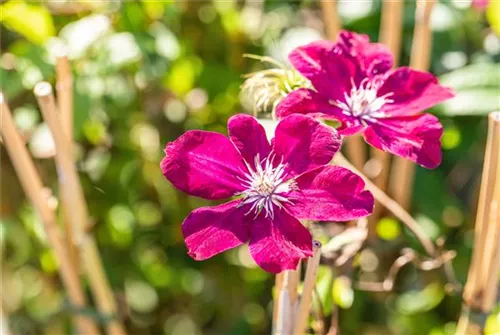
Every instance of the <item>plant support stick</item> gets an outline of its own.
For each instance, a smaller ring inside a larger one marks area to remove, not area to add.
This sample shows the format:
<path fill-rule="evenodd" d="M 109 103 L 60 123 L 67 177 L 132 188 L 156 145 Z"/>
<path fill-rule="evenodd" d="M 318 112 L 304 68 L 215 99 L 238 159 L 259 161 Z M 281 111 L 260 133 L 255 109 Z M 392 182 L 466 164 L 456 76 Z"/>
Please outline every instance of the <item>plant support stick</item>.
<path fill-rule="evenodd" d="M 430 57 L 432 45 L 432 33 L 430 25 L 430 18 L 433 7 L 436 0 L 418 0 L 415 17 L 416 24 L 414 31 L 410 61 L 410 66 L 417 70 L 425 71 L 429 69 L 430 65 Z M 401 204 L 405 210 L 409 210 L 411 201 L 414 177 L 415 173 L 415 164 L 408 160 L 400 157 L 395 157 L 392 170 L 392 180 L 390 181 L 392 194 L 393 198 Z"/>
<path fill-rule="evenodd" d="M 73 229 L 75 229 L 76 235 L 76 241 L 80 247 L 82 258 L 87 275 L 100 312 L 109 317 L 114 318 L 106 324 L 109 334 L 117 335 L 125 334 L 125 330 L 117 318 L 117 311 L 116 306 L 111 289 L 104 274 L 102 263 L 94 240 L 92 236 L 86 232 L 89 224 L 89 215 L 83 192 L 75 165 L 68 149 L 68 140 L 64 133 L 59 119 L 57 115 L 55 101 L 50 84 L 46 82 L 41 82 L 35 86 L 34 91 L 43 116 L 51 131 L 53 136 L 56 148 L 56 162 L 58 166 L 59 180 L 61 187 L 68 189 L 62 193 L 69 197 L 65 201 L 71 206 L 72 212 L 71 216 Z"/>
<path fill-rule="evenodd" d="M 397 66 L 399 61 L 401 45 L 402 27 L 404 3 L 403 0 L 384 0 L 382 7 L 382 15 L 380 33 L 380 42 L 386 45 L 393 55 L 393 67 Z M 389 176 L 391 156 L 389 153 L 373 148 L 372 147 L 371 151 L 377 174 L 374 179 L 375 185 L 385 192 L 387 187 Z M 382 212 L 383 208 L 379 202 L 376 202 L 373 213 L 368 219 L 369 224 L 368 229 L 368 239 L 373 239 L 377 236 L 375 226 Z"/>
<path fill-rule="evenodd" d="M 67 48 L 61 48 L 57 50 L 56 61 L 56 80 L 57 104 L 60 118 L 64 133 L 69 140 L 68 143 L 68 147 L 71 157 L 73 157 L 73 86 L 70 65 L 67 54 Z M 63 215 L 66 241 L 70 255 L 72 259 L 76 269 L 79 269 L 79 261 L 78 252 L 74 242 L 75 235 L 72 228 L 70 216 L 72 215 L 69 204 L 63 201 L 69 197 L 64 194 L 65 188 L 61 188 L 62 209 Z"/>
<path fill-rule="evenodd" d="M 34 206 L 43 223 L 48 240 L 59 262 L 59 273 L 63 283 L 67 291 L 69 299 L 72 305 L 80 309 L 85 308 L 86 303 L 84 293 L 80 285 L 78 273 L 75 270 L 59 232 L 55 215 L 47 204 L 47 200 L 44 196 L 43 185 L 41 179 L 29 154 L 16 128 L 7 104 L 4 100 L 3 95 L 0 93 L 1 113 L 1 133 L 5 145 L 25 193 Z M 96 326 L 92 320 L 84 316 L 75 317 L 76 326 L 80 334 L 98 334 L 99 332 Z"/>

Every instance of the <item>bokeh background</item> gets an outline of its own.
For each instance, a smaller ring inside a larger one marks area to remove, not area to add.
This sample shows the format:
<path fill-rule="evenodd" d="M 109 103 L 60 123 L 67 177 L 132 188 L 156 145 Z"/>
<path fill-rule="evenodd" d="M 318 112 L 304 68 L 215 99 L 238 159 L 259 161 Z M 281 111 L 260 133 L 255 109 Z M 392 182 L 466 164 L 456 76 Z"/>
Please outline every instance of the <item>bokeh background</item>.
<path fill-rule="evenodd" d="M 242 74 L 265 68 L 265 64 L 241 57 L 245 53 L 269 55 L 286 63 L 286 54 L 294 47 L 324 37 L 319 2 L 311 0 L 297 1 L 248 0 L 244 1 L 31 1 L 1 1 L 1 45 L 0 70 L 1 86 L 46 185 L 58 192 L 52 139 L 37 107 L 32 88 L 40 80 L 54 81 L 54 54 L 61 44 L 68 45 L 74 77 L 76 158 L 104 264 L 120 306 L 120 310 L 130 334 L 265 334 L 270 332 L 273 276 L 257 268 L 243 246 L 201 263 L 188 258 L 179 226 L 190 210 L 210 203 L 178 192 L 162 176 L 159 165 L 164 145 L 189 129 L 203 129 L 226 133 L 226 120 L 235 113 L 253 111 L 250 102 L 241 96 Z M 473 240 L 473 225 L 485 144 L 487 112 L 500 108 L 500 2 L 492 0 L 486 12 L 472 7 L 469 0 L 443 0 L 435 5 L 431 20 L 434 36 L 431 71 L 459 93 L 457 98 L 434 109 L 444 124 L 443 163 L 436 171 L 417 170 L 412 212 L 431 238 L 445 237 L 445 248 L 458 251 L 453 263 L 459 283 L 465 282 Z M 341 334 L 453 334 L 461 307 L 460 294 L 447 294 L 442 271 L 422 272 L 408 265 L 399 275 L 393 292 L 373 294 L 355 288 L 360 275 L 382 280 L 403 246 L 421 250 L 411 234 L 393 218 L 383 218 L 378 224 L 379 241 L 356 257 L 349 275 L 354 285 L 324 265 L 319 272 L 318 293 L 327 316 L 333 305 L 338 305 Z M 1 149 L 1 204 L 0 249 L 2 255 L 1 288 L 2 306 L 14 334 L 60 334 L 69 332 L 70 309 L 57 274 L 57 265 L 33 207 L 27 202 L 3 145 Z M 374 40 L 378 39 L 381 2 L 373 0 L 339 0 L 339 12 L 345 28 L 367 34 Z M 414 23 L 415 1 L 406 1 L 401 64 L 408 64 Z M 498 308 L 487 321 L 488 334 L 499 333 L 500 313 Z M 99 318 L 91 309 L 86 312 Z"/>

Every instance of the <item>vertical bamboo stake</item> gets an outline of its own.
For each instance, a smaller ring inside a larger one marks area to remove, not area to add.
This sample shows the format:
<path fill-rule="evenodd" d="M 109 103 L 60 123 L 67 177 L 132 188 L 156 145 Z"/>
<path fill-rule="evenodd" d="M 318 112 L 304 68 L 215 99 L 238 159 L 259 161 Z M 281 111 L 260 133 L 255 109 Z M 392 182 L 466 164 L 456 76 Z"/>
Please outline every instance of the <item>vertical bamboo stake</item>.
<path fill-rule="evenodd" d="M 11 333 L 10 328 L 9 330 L 8 317 L 6 313 L 5 313 L 1 302 L 0 305 L 0 335 L 10 335 Z"/>
<path fill-rule="evenodd" d="M 387 46 L 393 55 L 394 62 L 393 67 L 397 66 L 399 61 L 401 45 L 403 13 L 404 5 L 403 0 L 383 0 L 380 36 L 380 41 Z M 379 172 L 374 179 L 375 185 L 385 192 L 386 190 L 389 177 L 389 167 L 391 155 L 389 153 L 373 148 L 371 150 L 373 159 L 378 163 L 377 166 Z M 376 231 L 375 226 L 383 209 L 378 200 L 375 205 L 373 214 L 368 219 L 369 223 L 368 230 L 368 240 L 376 238 Z"/>
<path fill-rule="evenodd" d="M 74 162 L 68 149 L 69 141 L 63 132 L 61 123 L 57 115 L 56 107 L 51 85 L 46 82 L 40 82 L 35 86 L 34 91 L 43 116 L 52 133 L 56 148 L 56 162 L 58 166 L 59 180 L 61 187 L 66 189 L 62 194 L 68 197 L 65 201 L 69 204 L 72 210 L 71 220 L 72 226 L 75 230 L 76 240 L 81 247 L 82 258 L 87 275 L 100 312 L 107 316 L 114 317 L 106 325 L 108 334 L 125 334 L 125 330 L 117 318 L 117 310 L 111 289 L 107 280 L 95 241 L 91 235 L 86 232 L 89 222 L 89 216 L 87 206 Z"/>
<path fill-rule="evenodd" d="M 488 313 L 493 308 L 497 295 L 500 272 L 500 111 L 489 114 L 488 132 L 477 213 L 475 226 L 473 255 L 469 270 L 467 281 L 463 294 L 463 301 L 462 314 L 459 321 L 456 334 L 479 333 L 482 325 L 470 320 L 470 312 L 477 311 Z"/>
<path fill-rule="evenodd" d="M 416 23 L 413 38 L 410 62 L 410 66 L 415 69 L 425 71 L 429 69 L 432 43 L 432 33 L 430 25 L 430 18 L 432 10 L 436 0 L 418 0 L 415 17 Z M 415 165 L 410 161 L 396 156 L 393 165 L 393 170 L 391 183 L 393 196 L 407 211 L 410 207 L 415 169 Z"/>
<path fill-rule="evenodd" d="M 492 221 L 496 214 L 494 210 L 497 205 L 493 200 L 498 201 L 494 196 L 498 197 L 498 191 L 500 180 L 500 174 L 499 170 L 500 162 L 500 112 L 490 114 L 489 118 L 488 135 L 480 191 L 476 220 L 473 255 L 466 285 L 463 294 L 464 300 L 471 308 L 482 309 L 483 305 L 482 301 L 484 296 L 483 291 L 487 285 L 490 276 L 494 269 L 491 268 L 493 261 L 494 247 L 500 244 L 497 236 L 499 228 L 500 220 Z"/>
<path fill-rule="evenodd" d="M 337 0 L 321 0 L 320 2 L 323 16 L 323 20 L 325 27 L 325 33 L 327 38 L 332 41 L 336 40 L 341 28 L 341 22 L 337 10 Z M 365 145 L 360 135 L 354 135 L 344 139 L 347 155 L 351 161 L 358 169 L 362 170 L 364 166 L 366 157 L 365 156 Z"/>
<path fill-rule="evenodd" d="M 321 0 L 320 3 L 322 10 L 323 21 L 325 29 L 325 34 L 327 38 L 333 41 L 335 40 L 341 28 L 341 21 L 338 14 L 337 7 L 337 0 Z"/>
<path fill-rule="evenodd" d="M 283 275 L 283 281 L 281 289 L 279 293 L 278 302 L 279 305 L 277 317 L 276 335 L 287 335 L 291 333 L 292 329 L 292 306 L 290 301 L 289 288 L 289 283 L 290 271 L 286 271 Z"/>
<path fill-rule="evenodd" d="M 499 288 L 500 272 L 500 162 L 497 162 L 496 184 L 490 208 L 489 223 L 491 234 L 488 234 L 489 239 L 487 242 L 485 250 L 485 269 L 488 269 L 482 273 L 484 273 L 484 289 L 482 309 L 484 311 L 491 311 L 495 304 Z M 497 113 L 497 118 L 498 132 L 500 135 L 500 113 Z M 500 151 L 500 147 L 499 145 L 498 151 Z"/>
<path fill-rule="evenodd" d="M 317 272 L 319 265 L 321 253 L 320 251 L 321 245 L 318 241 L 314 241 L 313 250 L 314 248 L 314 253 L 313 257 L 309 258 L 307 262 L 306 274 L 297 314 L 294 318 L 294 322 L 293 335 L 301 335 L 306 333 L 307 323 L 311 306 L 312 296 L 317 277 Z"/>
<path fill-rule="evenodd" d="M 72 76 L 66 48 L 65 48 L 58 51 L 56 58 L 56 78 L 57 102 L 61 123 L 68 142 L 68 147 L 71 157 L 73 157 L 73 89 Z M 74 242 L 75 235 L 72 228 L 70 216 L 72 215 L 70 205 L 64 201 L 69 196 L 62 194 L 66 189 L 61 187 L 62 208 L 64 223 L 66 242 L 71 257 L 76 269 L 79 269 L 79 261 L 78 252 Z"/>
<path fill-rule="evenodd" d="M 272 329 L 272 334 L 276 333 L 277 329 L 278 316 L 279 310 L 279 301 L 278 303 L 279 298 L 283 285 L 284 277 L 284 273 L 280 273 L 275 276 L 275 283 L 273 293 L 273 308 Z"/>
<path fill-rule="evenodd" d="M 3 94 L 0 94 L 1 114 L 1 132 L 4 143 L 17 173 L 23 188 L 27 196 L 33 204 L 43 223 L 48 240 L 55 253 L 60 265 L 59 272 L 63 283 L 67 291 L 71 304 L 78 308 L 84 308 L 86 304 L 85 297 L 79 281 L 78 275 L 74 268 L 68 255 L 66 247 L 63 242 L 59 233 L 55 215 L 48 206 L 47 201 L 44 197 L 43 186 L 41 179 L 37 172 L 34 164 L 20 136 L 15 127 L 10 111 L 6 102 L 4 101 Z M 99 332 L 93 321 L 83 316 L 74 317 L 76 326 L 81 334 L 98 334 Z"/>

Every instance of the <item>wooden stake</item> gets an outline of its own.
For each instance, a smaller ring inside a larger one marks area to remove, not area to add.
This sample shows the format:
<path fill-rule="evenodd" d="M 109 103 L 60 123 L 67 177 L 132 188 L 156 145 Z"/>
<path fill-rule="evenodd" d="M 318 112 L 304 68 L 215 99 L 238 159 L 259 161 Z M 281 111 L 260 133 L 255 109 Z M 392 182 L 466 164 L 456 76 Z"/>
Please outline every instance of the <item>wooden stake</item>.
<path fill-rule="evenodd" d="M 400 55 L 402 30 L 404 2 L 401 0 L 385 0 L 383 2 L 380 35 L 380 42 L 386 45 L 393 55 L 393 67 L 398 66 Z M 375 185 L 385 192 L 387 188 L 389 177 L 391 154 L 371 147 L 372 160 L 376 161 L 376 166 L 378 173 L 374 179 Z M 368 239 L 372 240 L 376 238 L 376 224 L 382 212 L 383 208 L 379 202 L 376 202 L 373 214 L 368 219 L 369 224 L 368 229 Z"/>
<path fill-rule="evenodd" d="M 325 34 L 328 39 L 332 41 L 335 41 L 342 25 L 337 10 L 337 0 L 322 0 L 320 1 L 323 17 L 323 22 L 325 26 Z M 346 149 L 347 155 L 351 161 L 358 169 L 362 170 L 364 166 L 366 159 L 365 145 L 363 139 L 358 135 L 354 135 L 345 138 L 344 141 Z"/>
<path fill-rule="evenodd" d="M 91 285 L 91 289 L 95 297 L 100 312 L 105 315 L 114 318 L 106 324 L 108 334 L 118 335 L 125 334 L 125 330 L 117 318 L 117 310 L 111 289 L 104 274 L 103 266 L 93 237 L 87 233 L 89 222 L 89 216 L 87 206 L 76 168 L 69 149 L 69 143 L 57 114 L 56 107 L 51 85 L 46 82 L 40 82 L 34 87 L 34 92 L 44 119 L 51 131 L 53 136 L 56 148 L 56 162 L 58 166 L 59 182 L 61 186 L 65 190 L 62 194 L 68 197 L 64 201 L 70 205 L 72 211 L 71 222 L 76 238 L 77 243 L 80 247 L 85 269 Z"/>
<path fill-rule="evenodd" d="M 280 273 L 275 276 L 275 285 L 273 291 L 273 309 L 272 328 L 272 332 L 274 335 L 277 331 L 277 326 L 279 310 L 279 298 L 283 285 L 284 277 L 284 273 Z"/>
<path fill-rule="evenodd" d="M 64 134 L 68 140 L 68 147 L 71 157 L 73 157 L 73 87 L 71 70 L 69 61 L 67 55 L 67 48 L 58 50 L 56 58 L 56 75 L 57 105 L 58 107 L 60 120 L 63 127 Z M 69 204 L 64 201 L 70 196 L 62 194 L 66 188 L 61 188 L 61 199 L 63 200 L 61 206 L 63 214 L 66 242 L 70 255 L 76 268 L 79 269 L 79 258 L 77 249 L 75 245 L 75 234 L 70 223 L 72 212 Z"/>
<path fill-rule="evenodd" d="M 1 132 L 3 140 L 10 157 L 25 193 L 32 203 L 43 222 L 47 238 L 59 262 L 59 273 L 67 292 L 71 304 L 78 308 L 85 308 L 86 304 L 84 292 L 81 287 L 78 275 L 74 268 L 68 255 L 67 249 L 60 235 L 57 224 L 55 215 L 47 204 L 47 200 L 44 196 L 43 185 L 41 179 L 29 154 L 16 128 L 10 111 L 6 102 L 0 93 L 1 115 Z M 99 334 L 98 329 L 92 320 L 83 316 L 78 316 L 74 318 L 77 330 L 82 334 Z"/>
<path fill-rule="evenodd" d="M 302 335 L 306 333 L 307 323 L 310 311 L 313 291 L 316 283 L 317 276 L 317 272 L 319 265 L 321 253 L 320 251 L 321 245 L 319 242 L 315 241 L 313 247 L 314 253 L 313 257 L 308 259 L 303 288 L 301 296 L 297 314 L 294 318 L 293 334 L 298 335 Z"/>
<path fill-rule="evenodd" d="M 292 306 L 290 301 L 289 288 L 289 281 L 290 271 L 286 271 L 283 275 L 283 284 L 280 292 L 279 293 L 278 302 L 279 306 L 278 311 L 276 331 L 275 335 L 286 335 L 291 334 L 292 328 L 293 327 L 292 320 Z"/>
<path fill-rule="evenodd" d="M 496 184 L 490 208 L 488 241 L 487 241 L 485 249 L 484 266 L 483 270 L 484 276 L 484 288 L 482 308 L 483 311 L 488 312 L 494 308 L 496 301 L 499 288 L 500 272 L 500 162 L 497 162 Z M 500 125 L 500 113 L 497 113 L 497 124 Z M 500 135 L 500 128 L 498 132 Z M 500 138 L 498 140 L 500 143 Z"/>
<path fill-rule="evenodd" d="M 337 9 L 337 0 L 321 0 L 320 3 L 322 9 L 324 28 L 325 26 L 325 34 L 330 41 L 335 41 L 340 30 L 342 25 Z"/>
<path fill-rule="evenodd" d="M 478 205 L 475 228 L 474 245 L 473 255 L 463 296 L 464 300 L 471 308 L 486 311 L 490 308 L 490 297 L 486 296 L 487 287 L 494 292 L 495 288 L 491 288 L 491 282 L 494 282 L 498 269 L 494 268 L 497 256 L 496 257 L 497 250 L 495 250 L 500 244 L 500 221 L 498 218 L 498 203 L 500 195 L 500 166 L 500 112 L 490 114 L 489 119 L 488 134 Z M 488 299 L 488 303 L 484 302 Z"/>
<path fill-rule="evenodd" d="M 416 70 L 427 71 L 430 65 L 430 59 L 432 44 L 432 33 L 430 25 L 430 19 L 432 10 L 436 0 L 418 0 L 417 5 L 415 19 L 416 23 L 414 32 L 410 62 L 410 66 Z M 415 173 L 415 167 L 414 163 L 406 159 L 399 157 L 395 157 L 392 170 L 392 177 L 390 182 L 392 195 L 406 210 L 409 210 L 411 201 L 414 177 Z"/>

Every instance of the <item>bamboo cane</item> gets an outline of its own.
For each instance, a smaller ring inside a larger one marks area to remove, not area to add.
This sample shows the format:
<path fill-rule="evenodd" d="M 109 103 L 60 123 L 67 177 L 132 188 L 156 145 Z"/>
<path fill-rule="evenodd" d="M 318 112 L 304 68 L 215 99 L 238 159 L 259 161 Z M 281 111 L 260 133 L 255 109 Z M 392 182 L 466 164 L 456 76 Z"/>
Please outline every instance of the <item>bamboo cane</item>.
<path fill-rule="evenodd" d="M 463 294 L 464 300 L 471 308 L 484 310 L 483 307 L 487 306 L 483 304 L 484 290 L 488 284 L 491 273 L 496 271 L 490 267 L 494 265 L 494 248 L 500 244 L 497 234 L 499 234 L 500 224 L 500 220 L 493 221 L 493 218 L 497 218 L 495 211 L 498 199 L 500 176 L 499 168 L 500 162 L 500 112 L 490 114 L 489 119 L 488 133 L 479 199 L 476 219 L 474 243 L 474 249 L 466 286 Z"/>
<path fill-rule="evenodd" d="M 484 290 L 482 308 L 483 311 L 491 311 L 494 307 L 496 301 L 499 288 L 500 272 L 500 191 L 500 163 L 497 162 L 496 184 L 490 209 L 489 224 L 491 235 L 488 233 L 489 239 L 486 244 L 485 253 L 485 265 L 484 269 L 488 269 L 484 272 Z M 500 126 L 500 112 L 497 115 L 497 121 Z"/>
<path fill-rule="evenodd" d="M 320 2 L 323 16 L 323 20 L 325 27 L 325 33 L 327 38 L 332 41 L 336 41 L 337 36 L 341 29 L 342 24 L 337 10 L 337 0 L 321 0 Z M 366 158 L 365 145 L 360 135 L 354 135 L 344 139 L 347 155 L 356 168 L 362 170 L 364 166 Z"/>
<path fill-rule="evenodd" d="M 69 139 L 68 143 L 68 147 L 71 157 L 73 157 L 73 89 L 72 76 L 66 48 L 58 50 L 56 58 L 56 77 L 57 105 L 62 126 L 67 139 Z M 74 242 L 75 235 L 72 228 L 70 216 L 72 215 L 70 205 L 64 201 L 69 196 L 62 194 L 66 189 L 61 187 L 62 208 L 64 223 L 66 242 L 71 257 L 74 265 L 79 270 L 79 261 L 78 252 Z"/>
<path fill-rule="evenodd" d="M 338 14 L 337 7 L 337 0 L 321 0 L 320 3 L 322 10 L 323 21 L 325 28 L 325 34 L 327 38 L 333 41 L 335 40 L 342 26 L 340 18 Z"/>
<path fill-rule="evenodd" d="M 380 41 L 388 47 L 393 56 L 393 67 L 397 66 L 399 61 L 401 45 L 402 29 L 404 2 L 401 0 L 383 0 L 382 15 L 380 33 Z M 391 154 L 374 148 L 371 149 L 372 159 L 377 163 L 378 175 L 375 176 L 374 181 L 375 185 L 385 192 L 388 184 Z M 371 240 L 376 237 L 376 224 L 382 212 L 383 208 L 378 201 L 376 202 L 373 214 L 368 219 L 368 239 Z"/>
<path fill-rule="evenodd" d="M 279 307 L 277 312 L 277 316 L 276 335 L 287 335 L 291 333 L 293 325 L 292 324 L 292 307 L 290 299 L 289 290 L 289 283 L 290 271 L 286 271 L 283 275 L 283 281 L 281 289 L 279 293 L 278 301 Z"/>
<path fill-rule="evenodd" d="M 489 313 L 494 306 L 497 296 L 500 271 L 500 111 L 489 114 L 488 132 L 479 198 L 474 235 L 474 248 L 466 285 L 463 294 L 463 302 L 462 313 L 458 323 L 456 334 L 462 335 L 481 332 L 482 324 L 471 319 L 471 312 Z"/>
<path fill-rule="evenodd" d="M 71 304 L 78 308 L 83 309 L 86 305 L 85 296 L 80 284 L 78 275 L 73 265 L 60 235 L 54 213 L 50 209 L 44 196 L 42 181 L 28 152 L 15 126 L 8 106 L 1 93 L 0 95 L 1 113 L 1 132 L 4 143 L 17 173 L 23 188 L 27 196 L 33 204 L 43 223 L 48 240 L 55 253 L 60 265 L 59 272 L 63 283 L 68 293 Z M 99 332 L 96 326 L 92 320 L 83 316 L 74 317 L 75 324 L 80 334 L 98 334 Z"/>
<path fill-rule="evenodd" d="M 313 249 L 314 253 L 313 257 L 309 258 L 307 262 L 306 274 L 305 276 L 303 288 L 297 313 L 297 314 L 294 318 L 295 321 L 293 329 L 293 334 L 298 335 L 305 334 L 308 319 L 311 306 L 312 296 L 317 277 L 317 271 L 319 267 L 320 258 L 321 254 L 320 250 L 321 246 L 320 242 L 314 241 Z"/>
<path fill-rule="evenodd" d="M 92 292 L 96 300 L 99 311 L 103 314 L 112 318 L 106 325 L 108 334 L 125 334 L 125 330 L 117 318 L 117 310 L 111 289 L 107 280 L 94 238 L 87 232 L 89 221 L 89 216 L 87 206 L 74 162 L 68 148 L 69 142 L 62 129 L 62 126 L 57 114 L 56 107 L 51 85 L 46 82 L 40 82 L 35 86 L 34 91 L 43 116 L 52 133 L 56 148 L 56 162 L 58 166 L 59 180 L 61 187 L 66 189 L 62 194 L 68 197 L 65 201 L 69 204 L 72 210 L 71 223 L 76 237 L 75 240 L 80 247 L 82 258 L 87 275 L 89 279 Z"/>
<path fill-rule="evenodd" d="M 413 38 L 410 62 L 410 66 L 415 69 L 425 71 L 429 69 L 432 43 L 432 33 L 430 25 L 430 19 L 432 10 L 436 0 L 418 0 L 415 17 L 416 23 Z M 390 184 L 393 197 L 407 210 L 409 210 L 411 201 L 414 176 L 416 167 L 415 164 L 408 160 L 396 156 L 392 168 L 392 176 Z"/>

